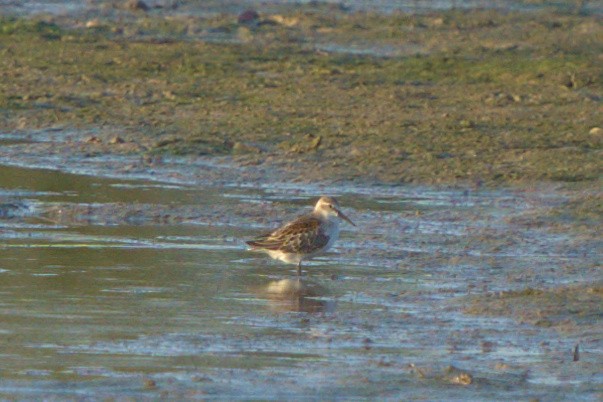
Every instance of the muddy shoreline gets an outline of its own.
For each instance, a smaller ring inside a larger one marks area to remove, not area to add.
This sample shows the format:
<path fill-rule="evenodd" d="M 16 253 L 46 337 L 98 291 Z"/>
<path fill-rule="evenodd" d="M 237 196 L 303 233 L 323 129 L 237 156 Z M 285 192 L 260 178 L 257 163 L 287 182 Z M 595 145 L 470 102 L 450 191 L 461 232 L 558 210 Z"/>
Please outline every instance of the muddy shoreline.
<path fill-rule="evenodd" d="M 142 397 L 261 396 L 275 399 L 324 396 L 374 398 L 418 397 L 426 392 L 438 399 L 467 399 L 546 398 L 564 394 L 584 401 L 597 400 L 600 380 L 602 279 L 597 250 L 602 246 L 596 233 L 564 229 L 550 218 L 550 209 L 565 205 L 567 197 L 553 190 L 435 189 L 431 187 L 288 183 L 276 182 L 259 187 L 236 181 L 239 167 L 207 157 L 171 158 L 151 167 L 129 156 L 52 154 L 50 134 L 43 146 L 11 138 L 12 144 L 3 146 L 0 161 L 43 166 L 62 158 L 61 171 L 3 166 L 0 240 L 4 333 L 12 354 L 1 367 L 0 391 L 7 395 L 68 397 L 73 394 Z M 298 282 L 291 269 L 245 252 L 243 240 L 305 209 L 315 194 L 325 191 L 337 195 L 363 231 L 346 228 L 335 252 L 307 265 L 308 275 Z M 22 333 L 20 314 L 31 315 Z M 274 379 L 288 387 L 272 387 Z M 12 335 L 24 333 L 22 343 Z M 37 352 L 51 358 L 36 359 Z"/>
<path fill-rule="evenodd" d="M 317 182 L 306 177 L 297 176 L 297 172 L 291 168 L 269 169 L 242 166 L 230 156 L 144 156 L 130 152 L 131 143 L 110 144 L 111 141 L 91 134 L 55 129 L 42 134 L 22 135 L 0 135 L 0 141 L 9 142 L 0 151 L 0 163 L 20 167 L 58 170 L 62 172 L 128 180 L 138 180 L 198 188 L 233 188 L 267 190 L 277 189 L 303 199 L 316 194 L 327 193 L 345 194 L 351 191 L 364 197 L 400 197 L 409 192 L 450 191 L 451 197 L 468 198 L 508 193 L 510 203 L 527 201 L 526 209 L 519 214 L 505 217 L 505 222 L 514 227 L 515 237 L 537 228 L 555 235 L 572 232 L 572 240 L 567 249 L 573 253 L 563 257 L 573 257 L 582 253 L 586 256 L 603 247 L 598 231 L 598 221 L 600 193 L 593 191 L 582 190 L 578 192 L 551 185 L 542 184 L 538 187 L 491 189 L 459 185 L 435 188 L 426 186 L 404 186 L 346 181 Z M 601 278 L 597 279 L 597 262 L 588 257 L 579 265 L 595 275 L 590 285 L 557 285 L 553 282 L 546 284 L 544 288 L 497 286 L 495 291 L 459 299 L 459 304 L 470 303 L 465 308 L 465 313 L 488 315 L 508 315 L 519 321 L 556 328 L 577 337 L 590 331 L 591 322 L 579 318 L 586 315 L 598 322 L 601 312 Z M 157 224 L 179 224 L 199 220 L 229 221 L 228 211 L 216 205 L 214 210 L 201 212 L 192 207 L 180 209 L 156 210 L 151 206 L 141 206 L 135 204 L 99 209 L 84 205 L 74 210 L 59 205 L 43 214 L 50 222 L 79 225 L 89 223 L 105 225 L 112 224 L 153 222 Z M 470 241 L 467 246 L 475 245 L 495 253 L 499 250 L 522 245 L 511 233 L 499 238 L 497 234 L 485 231 Z M 279 212 L 271 209 L 245 209 L 238 212 L 247 219 L 268 224 L 279 217 Z M 402 258 L 403 264 L 412 264 L 413 258 L 411 253 Z M 537 302 L 543 297 L 547 298 L 548 307 L 544 308 Z M 451 257 L 454 265 L 462 263 L 462 257 Z M 518 273 L 518 278 L 529 277 L 534 274 Z M 568 272 L 575 273 L 578 267 L 568 266 Z"/>

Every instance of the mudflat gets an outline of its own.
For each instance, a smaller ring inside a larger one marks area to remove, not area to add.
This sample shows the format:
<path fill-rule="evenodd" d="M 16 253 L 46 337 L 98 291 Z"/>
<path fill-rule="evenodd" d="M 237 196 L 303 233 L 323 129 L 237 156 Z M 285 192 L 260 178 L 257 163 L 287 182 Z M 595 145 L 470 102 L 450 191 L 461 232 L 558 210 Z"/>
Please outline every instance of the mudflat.
<path fill-rule="evenodd" d="M 112 6 L 74 14 L 0 17 L 0 159 L 1 171 L 4 258 L 0 271 L 7 279 L 4 303 L 12 314 L 7 337 L 37 328 L 14 355 L 21 368 L 7 376 L 18 383 L 0 386 L 29 395 L 19 381 L 36 378 L 48 395 L 68 395 L 69 388 L 47 381 L 49 374 L 72 382 L 92 396 L 97 390 L 84 381 L 92 376 L 122 381 L 113 392 L 129 391 L 135 377 L 134 396 L 156 395 L 163 389 L 242 395 L 238 391 L 292 398 L 316 394 L 312 372 L 330 374 L 356 359 L 322 385 L 336 396 L 424 396 L 423 389 L 435 389 L 439 398 L 547 397 L 575 391 L 581 400 L 596 400 L 600 378 L 602 282 L 600 226 L 603 214 L 601 186 L 603 129 L 601 115 L 603 32 L 600 15 L 543 8 L 538 11 L 456 10 L 415 14 L 362 12 L 320 3 L 271 7 L 245 17 L 237 13 L 185 14 L 164 9 L 138 10 Z M 274 267 L 251 260 L 236 242 L 269 225 L 307 203 L 306 198 L 326 188 L 340 195 L 366 230 L 346 234 L 339 262 L 320 267 L 304 288 L 274 273 Z M 272 375 L 289 382 L 291 361 L 298 365 L 298 376 L 284 392 L 271 386 Z M 45 318 L 55 313 L 51 301 L 69 312 L 49 330 Z M 133 324 L 129 317 L 142 310 L 155 312 Z M 168 283 L 162 273 L 167 264 L 177 272 Z M 215 304 L 206 317 L 198 317 L 207 300 Z M 96 354 L 108 356 L 106 365 L 97 368 Z M 51 174 L 31 167 L 58 168 L 63 173 Z M 102 317 L 94 327 L 85 326 L 95 313 Z M 30 300 L 39 300 L 33 325 Z M 38 353 L 59 355 L 59 359 L 37 359 Z M 21 286 L 34 291 L 20 300 Z M 173 367 L 185 367 L 186 374 L 173 374 Z M 240 366 L 240 354 L 254 367 Z M 189 284 L 209 281 L 198 290 Z"/>
<path fill-rule="evenodd" d="M 235 163 L 264 166 L 309 180 L 348 180 L 383 183 L 520 185 L 537 181 L 591 184 L 600 179 L 602 138 L 601 115 L 603 29 L 599 16 L 555 12 L 467 11 L 452 11 L 419 15 L 354 12 L 326 5 L 281 8 L 282 13 L 262 14 L 250 23 L 238 23 L 236 15 L 191 16 L 125 12 L 121 19 L 108 12 L 98 17 L 1 18 L 0 23 L 0 131 L 27 130 L 58 126 L 99 129 L 99 152 L 129 152 L 190 155 L 232 155 Z"/>

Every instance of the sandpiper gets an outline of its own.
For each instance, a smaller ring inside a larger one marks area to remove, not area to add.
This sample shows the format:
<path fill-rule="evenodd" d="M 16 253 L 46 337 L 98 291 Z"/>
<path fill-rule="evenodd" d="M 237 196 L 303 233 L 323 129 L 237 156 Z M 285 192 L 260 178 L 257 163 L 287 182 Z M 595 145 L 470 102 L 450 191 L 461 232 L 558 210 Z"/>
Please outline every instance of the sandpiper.
<path fill-rule="evenodd" d="M 339 208 L 337 201 L 332 197 L 323 196 L 319 199 L 311 213 L 301 216 L 277 229 L 269 233 L 260 236 L 253 240 L 245 242 L 254 250 L 266 252 L 271 257 L 284 262 L 297 264 L 297 274 L 301 277 L 301 265 L 303 260 L 309 259 L 329 249 L 338 238 L 339 234 L 339 219 L 345 220 L 354 226 L 356 226 Z"/>

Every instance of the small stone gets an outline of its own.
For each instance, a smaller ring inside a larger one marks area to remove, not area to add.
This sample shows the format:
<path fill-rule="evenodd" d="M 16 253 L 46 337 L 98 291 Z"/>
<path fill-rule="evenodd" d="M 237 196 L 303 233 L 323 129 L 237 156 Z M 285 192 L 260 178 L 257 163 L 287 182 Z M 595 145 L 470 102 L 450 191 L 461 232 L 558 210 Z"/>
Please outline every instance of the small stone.
<path fill-rule="evenodd" d="M 492 342 L 488 341 L 484 341 L 481 345 L 483 354 L 484 353 L 488 353 L 492 352 L 495 346 L 496 345 Z"/>
<path fill-rule="evenodd" d="M 298 143 L 288 147 L 288 152 L 293 153 L 304 153 L 312 151 L 317 149 L 320 145 L 322 140 L 321 136 L 316 136 L 312 134 L 308 134 L 304 136 L 304 143 Z"/>
<path fill-rule="evenodd" d="M 267 18 L 263 23 L 267 23 L 271 22 L 276 25 L 279 25 L 287 27 L 291 27 L 296 25 L 299 23 L 299 19 L 295 17 L 285 17 L 281 15 L 272 15 L 271 17 Z"/>
<path fill-rule="evenodd" d="M 85 139 L 86 144 L 87 143 L 91 143 L 98 144 L 102 143 L 102 142 L 98 137 L 94 136 L 91 136 Z"/>
<path fill-rule="evenodd" d="M 468 373 L 453 366 L 449 366 L 445 371 L 444 380 L 450 384 L 461 385 L 469 385 L 473 383 L 473 379 L 472 375 Z"/>
<path fill-rule="evenodd" d="M 594 127 L 590 129 L 589 134 L 594 135 L 599 135 L 603 134 L 603 129 L 602 129 L 599 127 Z"/>
<path fill-rule="evenodd" d="M 144 1 L 140 0 L 127 0 L 125 4 L 125 8 L 130 10 L 133 11 L 145 11 L 145 12 L 149 10 L 149 7 Z"/>
<path fill-rule="evenodd" d="M 239 15 L 237 20 L 239 24 L 251 24 L 255 23 L 259 20 L 260 16 L 258 12 L 252 9 L 248 9 Z"/>
<path fill-rule="evenodd" d="M 171 91 L 168 90 L 164 91 L 162 93 L 164 97 L 165 98 L 169 100 L 174 100 L 176 99 L 176 95 Z"/>
<path fill-rule="evenodd" d="M 101 26 L 101 23 L 99 19 L 93 19 L 86 22 L 85 27 L 90 29 L 93 28 L 97 28 Z"/>
<path fill-rule="evenodd" d="M 310 150 L 314 150 L 318 148 L 320 145 L 322 140 L 321 136 L 317 136 L 315 137 L 312 135 L 308 136 L 307 135 L 307 139 L 311 142 L 309 144 L 309 148 Z"/>
<path fill-rule="evenodd" d="M 441 17 L 436 17 L 438 18 L 432 18 L 427 20 L 426 22 L 428 26 L 433 27 L 439 27 L 443 25 L 444 25 L 445 20 Z"/>
<path fill-rule="evenodd" d="M 579 85 L 578 84 L 578 78 L 575 73 L 567 73 L 562 79 L 561 84 L 565 87 L 569 89 L 577 89 Z"/>
<path fill-rule="evenodd" d="M 27 118 L 23 117 L 22 117 L 18 119 L 17 128 L 19 129 L 23 129 L 27 127 L 28 126 L 28 122 Z"/>
<path fill-rule="evenodd" d="M 451 377 L 450 381 L 452 384 L 465 385 L 469 385 L 471 384 L 473 379 L 471 375 L 467 373 L 461 373 L 457 375 L 452 377 Z"/>
<path fill-rule="evenodd" d="M 145 388 L 148 389 L 152 389 L 156 388 L 156 383 L 154 380 L 150 379 L 144 379 L 143 382 Z"/>
<path fill-rule="evenodd" d="M 109 140 L 109 144 L 120 144 L 125 143 L 125 140 L 118 136 L 114 136 Z"/>

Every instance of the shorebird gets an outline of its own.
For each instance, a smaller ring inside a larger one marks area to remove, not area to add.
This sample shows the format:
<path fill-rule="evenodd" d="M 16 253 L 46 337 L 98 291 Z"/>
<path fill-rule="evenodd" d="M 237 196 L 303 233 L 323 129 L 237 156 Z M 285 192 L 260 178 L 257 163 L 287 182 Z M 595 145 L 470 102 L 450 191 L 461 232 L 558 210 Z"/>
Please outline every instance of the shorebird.
<path fill-rule="evenodd" d="M 323 196 L 319 199 L 311 213 L 301 216 L 273 231 L 246 242 L 252 250 L 266 252 L 270 257 L 284 262 L 297 264 L 297 274 L 301 277 L 301 262 L 328 250 L 339 237 L 339 220 L 342 219 L 356 226 L 339 208 L 337 201 L 332 197 Z"/>

